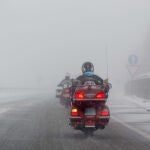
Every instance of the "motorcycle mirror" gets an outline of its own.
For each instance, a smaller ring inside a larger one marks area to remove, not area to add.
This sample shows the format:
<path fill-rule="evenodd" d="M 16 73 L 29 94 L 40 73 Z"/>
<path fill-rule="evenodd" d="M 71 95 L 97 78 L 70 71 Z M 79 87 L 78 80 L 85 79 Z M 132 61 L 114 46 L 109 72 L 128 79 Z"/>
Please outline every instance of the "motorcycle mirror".
<path fill-rule="evenodd" d="M 108 83 L 108 78 L 107 78 L 103 81 L 106 83 Z"/>

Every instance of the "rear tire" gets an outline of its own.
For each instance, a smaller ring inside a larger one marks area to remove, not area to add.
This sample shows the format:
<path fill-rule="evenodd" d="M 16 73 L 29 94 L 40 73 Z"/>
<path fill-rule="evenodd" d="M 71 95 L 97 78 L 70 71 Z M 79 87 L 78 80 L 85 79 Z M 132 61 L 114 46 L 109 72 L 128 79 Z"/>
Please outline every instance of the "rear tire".
<path fill-rule="evenodd" d="M 88 136 L 93 137 L 94 135 L 94 130 L 92 129 L 84 129 L 84 134 L 86 137 L 90 137 Z"/>

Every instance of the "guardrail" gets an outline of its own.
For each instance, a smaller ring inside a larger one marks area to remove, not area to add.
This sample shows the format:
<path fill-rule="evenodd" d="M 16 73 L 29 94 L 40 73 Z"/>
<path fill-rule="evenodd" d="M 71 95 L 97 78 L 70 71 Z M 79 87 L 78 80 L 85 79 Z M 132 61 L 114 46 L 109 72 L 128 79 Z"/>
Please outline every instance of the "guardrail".
<path fill-rule="evenodd" d="M 149 99 L 150 99 L 150 78 L 145 78 L 141 79 L 133 80 L 127 83 L 125 88 L 126 94 L 131 95 L 135 95 L 142 98 Z"/>

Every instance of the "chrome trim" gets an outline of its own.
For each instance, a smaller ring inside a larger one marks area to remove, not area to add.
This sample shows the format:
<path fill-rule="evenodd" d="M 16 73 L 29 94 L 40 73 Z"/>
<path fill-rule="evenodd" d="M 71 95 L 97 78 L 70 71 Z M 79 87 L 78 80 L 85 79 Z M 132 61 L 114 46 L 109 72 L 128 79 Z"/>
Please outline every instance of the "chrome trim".
<path fill-rule="evenodd" d="M 101 119 L 109 119 L 111 117 L 109 116 L 101 116 L 97 118 Z"/>
<path fill-rule="evenodd" d="M 71 119 L 81 119 L 81 117 L 68 117 Z"/>
<path fill-rule="evenodd" d="M 85 128 L 95 128 L 97 126 L 85 126 Z"/>
<path fill-rule="evenodd" d="M 97 100 L 102 101 L 106 101 L 108 99 L 73 99 L 73 101 L 99 101 Z"/>

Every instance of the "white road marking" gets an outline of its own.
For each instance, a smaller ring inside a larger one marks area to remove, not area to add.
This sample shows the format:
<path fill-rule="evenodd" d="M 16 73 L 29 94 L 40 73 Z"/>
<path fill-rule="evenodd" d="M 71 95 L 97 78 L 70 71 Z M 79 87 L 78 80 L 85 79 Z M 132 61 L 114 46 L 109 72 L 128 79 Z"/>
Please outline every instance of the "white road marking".
<path fill-rule="evenodd" d="M 129 129 L 139 134 L 145 138 L 148 138 L 146 139 L 150 140 L 150 135 L 145 133 L 146 132 L 144 132 L 133 127 L 119 119 L 115 117 L 111 116 L 111 118 L 117 122 L 118 122 Z"/>

